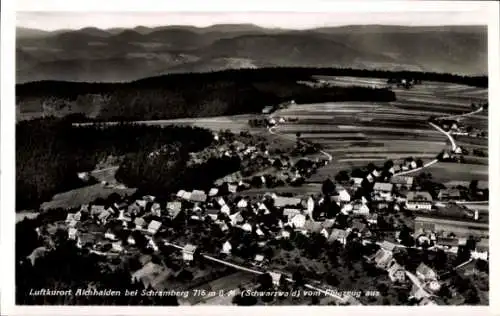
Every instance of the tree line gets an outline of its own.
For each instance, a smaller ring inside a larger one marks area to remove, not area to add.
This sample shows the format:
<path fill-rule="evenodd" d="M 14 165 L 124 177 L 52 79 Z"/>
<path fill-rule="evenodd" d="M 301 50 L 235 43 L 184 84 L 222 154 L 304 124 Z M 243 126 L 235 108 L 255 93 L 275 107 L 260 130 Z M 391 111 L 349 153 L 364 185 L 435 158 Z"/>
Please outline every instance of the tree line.
<path fill-rule="evenodd" d="M 224 73 L 196 74 L 160 77 L 145 81 L 140 81 L 123 84 L 99 84 L 64 82 L 36 82 L 18 86 L 17 99 L 22 111 L 24 105 L 40 104 L 40 111 L 51 113 L 76 112 L 90 114 L 95 107 L 99 113 L 93 120 L 143 120 L 170 119 L 186 117 L 201 117 L 231 115 L 250 113 L 260 113 L 265 106 L 279 104 L 293 99 L 300 103 L 307 103 L 341 101 L 374 101 L 387 102 L 395 100 L 395 94 L 390 90 L 365 87 L 328 87 L 316 89 L 296 83 L 298 75 L 287 77 L 275 70 L 267 75 L 267 71 L 252 73 Z M 90 120 L 84 116 L 82 120 Z"/>

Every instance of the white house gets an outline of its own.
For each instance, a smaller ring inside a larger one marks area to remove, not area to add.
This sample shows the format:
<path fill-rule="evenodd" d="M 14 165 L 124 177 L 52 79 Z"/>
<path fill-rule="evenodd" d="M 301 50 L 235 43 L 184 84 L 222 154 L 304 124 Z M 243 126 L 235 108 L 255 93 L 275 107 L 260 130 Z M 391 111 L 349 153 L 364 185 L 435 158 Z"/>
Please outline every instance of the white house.
<path fill-rule="evenodd" d="M 305 216 L 301 214 L 297 214 L 291 220 L 291 224 L 297 229 L 299 229 L 303 228 L 306 222 L 306 218 Z"/>
<path fill-rule="evenodd" d="M 211 197 L 212 197 L 217 195 L 219 190 L 217 189 L 219 188 L 211 188 L 209 191 L 208 195 Z"/>
<path fill-rule="evenodd" d="M 307 215 L 308 213 L 311 217 L 313 211 L 315 207 L 315 203 L 312 197 L 309 197 L 307 200 Z"/>
<path fill-rule="evenodd" d="M 72 240 L 76 240 L 77 239 L 78 231 L 76 228 L 70 228 L 68 231 L 68 239 Z"/>
<path fill-rule="evenodd" d="M 391 183 L 377 182 L 374 184 L 373 191 L 378 194 L 384 199 L 388 201 L 391 200 L 392 196 L 393 184 Z"/>
<path fill-rule="evenodd" d="M 182 250 L 183 260 L 187 262 L 192 262 L 194 259 L 194 255 L 197 249 L 197 247 L 191 244 L 186 244 Z"/>
<path fill-rule="evenodd" d="M 353 205 L 351 204 L 346 204 L 342 207 L 341 211 L 342 213 L 347 215 L 348 214 L 353 211 Z"/>
<path fill-rule="evenodd" d="M 153 251 L 157 252 L 159 249 L 159 248 L 156 244 L 153 239 L 149 239 L 147 246 L 148 248 L 153 249 Z"/>
<path fill-rule="evenodd" d="M 122 252 L 124 249 L 121 243 L 122 242 L 115 242 L 111 244 L 112 246 L 111 250 L 115 252 Z"/>
<path fill-rule="evenodd" d="M 130 235 L 127 240 L 127 243 L 131 245 L 135 245 L 136 243 L 135 238 L 131 235 Z"/>
<path fill-rule="evenodd" d="M 104 236 L 106 239 L 115 240 L 117 239 L 115 234 L 112 231 L 108 230 L 105 234 Z"/>
<path fill-rule="evenodd" d="M 269 273 L 271 276 L 273 283 L 274 286 L 279 286 L 281 278 L 281 273 L 277 272 L 269 272 Z"/>
<path fill-rule="evenodd" d="M 221 252 L 228 255 L 231 254 L 232 248 L 231 242 L 227 241 L 223 244 Z"/>
<path fill-rule="evenodd" d="M 251 224 L 250 223 L 246 223 L 242 225 L 241 228 L 243 230 L 248 232 L 252 232 L 253 229 Z"/>
<path fill-rule="evenodd" d="M 222 206 L 220 210 L 221 212 L 226 214 L 229 215 L 230 215 L 231 211 L 228 205 L 226 204 Z"/>
<path fill-rule="evenodd" d="M 339 201 L 342 202 L 349 202 L 351 199 L 351 197 L 349 193 L 345 189 L 341 189 L 338 193 L 339 193 Z"/>
<path fill-rule="evenodd" d="M 242 199 L 238 201 L 237 206 L 239 208 L 246 208 L 248 205 L 248 203 L 246 199 Z"/>
<path fill-rule="evenodd" d="M 331 232 L 329 237 L 328 242 L 332 242 L 336 240 L 345 245 L 347 240 L 348 232 L 345 230 L 334 228 Z"/>
<path fill-rule="evenodd" d="M 369 207 L 365 204 L 359 203 L 357 203 L 353 205 L 352 213 L 356 215 L 367 215 L 371 212 L 370 211 Z"/>

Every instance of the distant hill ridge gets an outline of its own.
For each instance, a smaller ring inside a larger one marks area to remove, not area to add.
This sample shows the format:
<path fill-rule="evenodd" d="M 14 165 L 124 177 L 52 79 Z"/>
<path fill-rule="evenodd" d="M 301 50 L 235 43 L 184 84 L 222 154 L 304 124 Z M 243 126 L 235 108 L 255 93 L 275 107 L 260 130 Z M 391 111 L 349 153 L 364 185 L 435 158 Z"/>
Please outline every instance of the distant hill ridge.
<path fill-rule="evenodd" d="M 487 73 L 487 26 L 426 26 L 420 27 L 377 25 L 352 25 L 336 27 L 326 27 L 304 30 L 270 29 L 251 24 L 220 24 L 207 27 L 175 25 L 154 27 L 138 26 L 134 28 L 113 28 L 105 30 L 93 27 L 88 27 L 77 30 L 46 31 L 26 28 L 17 28 L 17 83 L 44 80 L 103 81 L 125 81 L 172 72 L 186 72 L 211 71 L 243 67 L 288 66 L 311 67 L 347 67 L 373 69 L 426 71 L 452 73 L 468 75 L 482 75 Z"/>

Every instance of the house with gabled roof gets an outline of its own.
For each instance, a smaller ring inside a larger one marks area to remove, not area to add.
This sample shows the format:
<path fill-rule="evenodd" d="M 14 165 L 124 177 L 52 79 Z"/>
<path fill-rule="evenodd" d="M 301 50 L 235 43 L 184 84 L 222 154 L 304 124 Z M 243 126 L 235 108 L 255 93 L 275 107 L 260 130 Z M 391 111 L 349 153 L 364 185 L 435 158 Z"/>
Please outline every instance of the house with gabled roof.
<path fill-rule="evenodd" d="M 192 262 L 197 251 L 197 246 L 190 244 L 186 244 L 182 250 L 183 260 L 187 262 Z"/>
<path fill-rule="evenodd" d="M 161 226 L 162 225 L 161 222 L 154 220 L 152 220 L 149 224 L 147 230 L 149 234 L 155 235 L 157 233 Z"/>
<path fill-rule="evenodd" d="M 288 219 L 289 222 L 294 216 L 302 213 L 301 210 L 297 209 L 289 208 L 285 208 L 283 211 L 283 216 Z"/>
<path fill-rule="evenodd" d="M 393 183 L 377 182 L 374 185 L 373 190 L 375 194 L 379 196 L 383 199 L 387 201 L 391 200 L 392 199 Z"/>
<path fill-rule="evenodd" d="M 243 222 L 244 220 L 244 219 L 240 212 L 238 212 L 229 216 L 229 217 L 231 221 L 231 225 L 235 226 Z"/>
<path fill-rule="evenodd" d="M 248 223 L 243 224 L 241 227 L 241 229 L 247 232 L 252 232 L 253 230 L 253 228 L 251 224 L 247 222 Z"/>
<path fill-rule="evenodd" d="M 414 177 L 408 176 L 396 176 L 398 175 L 394 176 L 390 179 L 390 183 L 394 184 L 397 188 L 405 187 L 409 189 L 411 189 L 413 186 L 414 181 Z"/>
<path fill-rule="evenodd" d="M 135 228 L 140 230 L 144 228 L 146 226 L 146 222 L 142 217 L 138 217 L 134 219 Z"/>
<path fill-rule="evenodd" d="M 230 255 L 232 250 L 232 246 L 230 242 L 231 241 L 226 241 L 222 246 L 222 248 L 221 253 L 225 254 Z"/>
<path fill-rule="evenodd" d="M 220 212 L 220 210 L 213 208 L 207 208 L 205 212 L 206 212 L 206 216 L 207 216 L 214 221 L 217 220 Z"/>
<path fill-rule="evenodd" d="M 399 265 L 394 259 L 388 267 L 387 270 L 388 275 L 392 282 L 397 282 L 402 283 L 406 281 L 406 272 L 403 266 Z"/>
<path fill-rule="evenodd" d="M 347 190 L 346 189 L 342 189 L 338 191 L 338 197 L 339 201 L 345 203 L 350 201 L 351 200 L 351 196 Z"/>
<path fill-rule="evenodd" d="M 406 197 L 406 201 L 405 205 L 406 209 L 413 211 L 430 211 L 432 207 L 433 201 L 432 197 L 429 192 L 423 191 L 412 191 L 407 193 Z"/>
<path fill-rule="evenodd" d="M 437 278 L 437 273 L 432 269 L 430 267 L 423 263 L 422 263 L 417 267 L 416 272 L 416 274 L 419 279 L 426 282 L 426 281 L 430 281 L 438 279 Z"/>
<path fill-rule="evenodd" d="M 244 208 L 248 207 L 248 201 L 245 199 L 243 198 L 239 200 L 237 204 L 237 207 L 240 208 Z"/>
<path fill-rule="evenodd" d="M 416 284 L 413 284 L 412 289 L 410 293 L 410 298 L 413 298 L 419 301 L 421 301 L 424 299 L 431 297 L 431 294 L 425 291 L 424 288 Z"/>
<path fill-rule="evenodd" d="M 206 202 L 207 198 L 207 196 L 205 192 L 200 190 L 193 190 L 190 195 L 189 200 L 192 202 L 198 203 L 202 203 Z"/>
<path fill-rule="evenodd" d="M 280 196 L 276 196 L 274 199 L 274 205 L 275 207 L 280 208 L 288 206 L 297 206 L 301 204 L 301 200 L 300 198 L 286 197 Z"/>
<path fill-rule="evenodd" d="M 103 225 L 107 223 L 111 216 L 111 212 L 107 211 L 109 210 L 103 210 L 98 216 L 98 221 Z"/>
<path fill-rule="evenodd" d="M 363 178 L 354 177 L 353 176 L 350 180 L 352 184 L 353 188 L 357 188 L 361 187 L 363 180 Z"/>
<path fill-rule="evenodd" d="M 68 233 L 68 239 L 72 240 L 76 240 L 78 235 L 78 231 L 77 229 L 72 227 L 73 228 L 69 228 Z"/>
<path fill-rule="evenodd" d="M 220 208 L 220 212 L 226 214 L 226 215 L 230 215 L 231 214 L 231 210 L 229 206 L 226 204 L 224 205 Z"/>
<path fill-rule="evenodd" d="M 330 235 L 328 239 L 328 242 L 332 242 L 336 240 L 345 245 L 347 241 L 348 232 L 345 230 L 334 228 L 330 233 Z"/>
<path fill-rule="evenodd" d="M 306 221 L 303 228 L 304 231 L 309 234 L 316 233 L 321 233 L 322 229 L 323 229 L 322 222 L 320 222 L 309 219 L 310 220 L 306 220 Z"/>
<path fill-rule="evenodd" d="M 372 258 L 372 261 L 375 262 L 376 266 L 381 269 L 387 269 L 387 268 L 393 259 L 393 254 L 392 252 L 382 248 L 380 248 L 375 254 Z"/>
<path fill-rule="evenodd" d="M 306 218 L 305 216 L 301 214 L 297 214 L 291 218 L 290 223 L 297 229 L 302 229 L 304 226 L 306 222 Z"/>
<path fill-rule="evenodd" d="M 367 216 L 370 212 L 370 211 L 369 207 L 365 204 L 357 202 L 352 205 L 352 212 L 354 215 L 358 215 Z"/>

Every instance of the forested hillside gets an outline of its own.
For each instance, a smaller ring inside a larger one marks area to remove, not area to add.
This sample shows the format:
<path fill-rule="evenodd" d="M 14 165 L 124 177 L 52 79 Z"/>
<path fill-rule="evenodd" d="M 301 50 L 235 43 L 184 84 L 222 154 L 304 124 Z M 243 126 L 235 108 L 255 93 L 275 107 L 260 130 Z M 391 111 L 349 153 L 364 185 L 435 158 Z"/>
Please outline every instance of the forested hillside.
<path fill-rule="evenodd" d="M 78 177 L 76 172 L 91 171 L 99 161 L 111 155 L 118 156 L 130 153 L 136 153 L 147 154 L 165 145 L 169 145 L 172 149 L 177 151 L 180 157 L 185 157 L 187 152 L 200 150 L 212 142 L 213 136 L 208 130 L 192 127 L 177 127 L 171 126 L 163 128 L 125 124 L 103 128 L 95 127 L 72 127 L 68 120 L 51 118 L 52 119 L 25 121 L 16 125 L 16 210 L 31 207 L 37 208 L 40 202 L 48 200 L 56 193 L 69 190 L 85 184 Z"/>
<path fill-rule="evenodd" d="M 33 82 L 16 86 L 17 105 L 22 115 L 27 114 L 64 115 L 72 113 L 82 113 L 90 117 L 105 120 L 140 120 L 229 115 L 260 112 L 264 106 L 276 104 L 293 99 L 298 103 L 326 102 L 331 101 L 395 101 L 395 94 L 387 89 L 375 89 L 363 87 L 334 87 L 318 89 L 299 84 L 298 80 L 309 80 L 314 75 L 348 76 L 385 78 L 402 77 L 409 77 L 422 80 L 458 83 L 487 87 L 487 77 L 467 77 L 445 74 L 410 72 L 395 72 L 322 68 L 267 68 L 263 69 L 231 70 L 211 73 L 185 74 L 175 74 L 149 78 L 127 83 L 84 83 L 52 81 Z"/>

